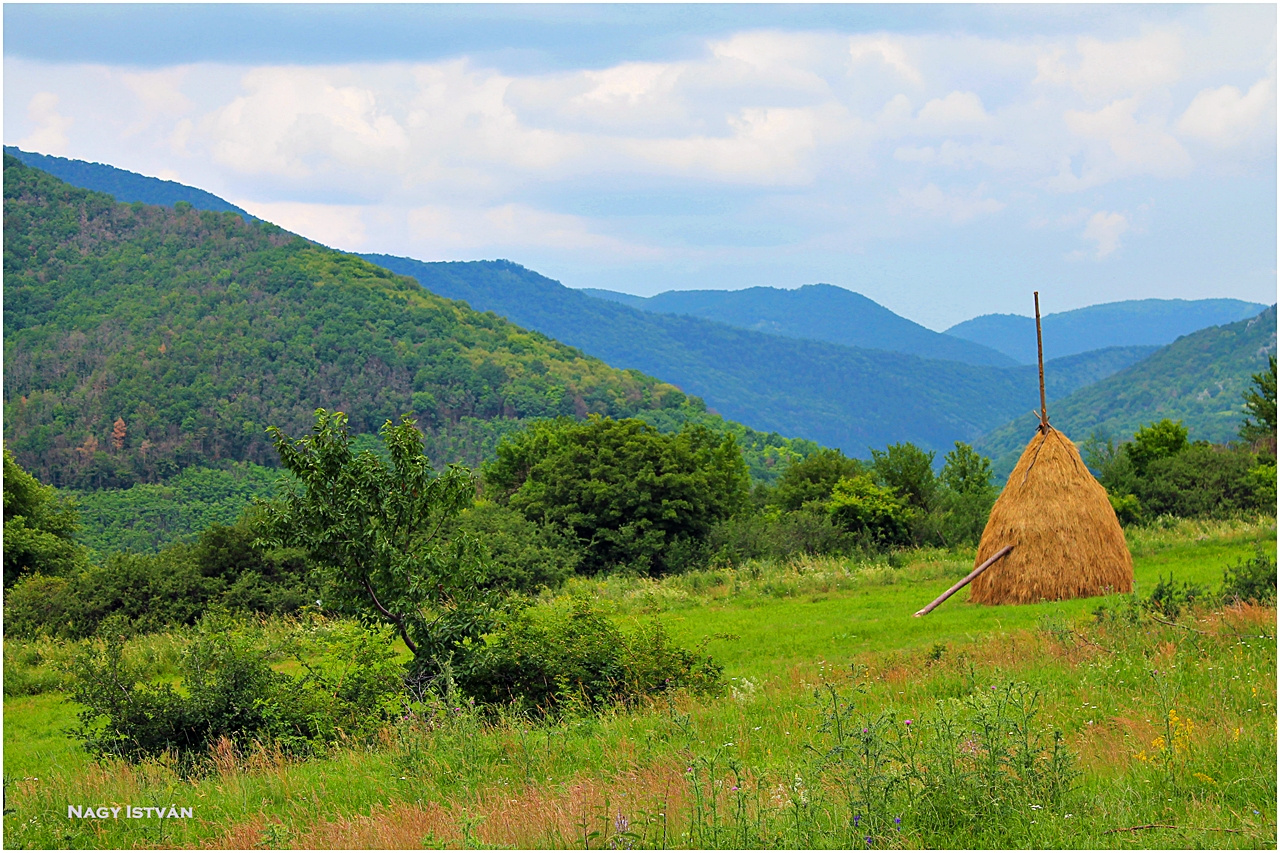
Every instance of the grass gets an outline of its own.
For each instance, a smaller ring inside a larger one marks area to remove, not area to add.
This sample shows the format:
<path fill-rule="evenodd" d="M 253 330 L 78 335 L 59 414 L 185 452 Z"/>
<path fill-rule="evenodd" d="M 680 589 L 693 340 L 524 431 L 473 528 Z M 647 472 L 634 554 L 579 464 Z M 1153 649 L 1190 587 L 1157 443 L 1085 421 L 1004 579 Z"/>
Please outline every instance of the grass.
<path fill-rule="evenodd" d="M 429 727 L 410 720 L 384 731 L 379 743 L 337 749 L 324 759 L 293 763 L 265 748 L 221 751 L 209 775 L 184 780 L 162 763 L 96 765 L 62 732 L 75 713 L 57 692 L 5 697 L 5 845 L 13 848 L 514 846 L 519 847 L 1276 847 L 1276 609 L 1251 606 L 1190 610 L 1165 623 L 1127 610 L 1123 596 L 1002 608 L 970 606 L 959 595 L 922 620 L 911 615 L 969 569 L 972 555 L 917 551 L 870 564 L 818 558 L 717 570 L 666 579 L 575 581 L 565 594 L 589 594 L 611 604 L 620 620 L 660 617 L 679 641 L 692 645 L 710 636 L 708 651 L 724 664 L 729 693 L 708 701 L 673 695 L 641 707 L 557 720 L 484 719 L 466 707 Z M 1274 521 L 1182 524 L 1131 531 L 1138 594 L 1148 594 L 1162 576 L 1218 587 L 1225 567 L 1260 545 L 1275 553 Z M 67 819 L 67 804 L 193 805 L 193 820 Z M 1052 771 L 1053 730 L 1073 760 Z M 6 643 L 6 681 L 25 649 Z M 1027 758 L 1020 764 L 997 762 L 1001 755 Z"/>

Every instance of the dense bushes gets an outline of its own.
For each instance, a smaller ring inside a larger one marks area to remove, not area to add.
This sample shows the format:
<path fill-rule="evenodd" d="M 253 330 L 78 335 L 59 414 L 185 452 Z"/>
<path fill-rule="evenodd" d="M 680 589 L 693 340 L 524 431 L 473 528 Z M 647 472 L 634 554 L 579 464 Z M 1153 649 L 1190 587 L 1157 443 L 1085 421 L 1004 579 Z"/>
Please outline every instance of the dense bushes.
<path fill-rule="evenodd" d="M 959 441 L 954 450 L 946 455 L 940 474 L 933 474 L 933 455 L 910 444 L 892 445 L 883 451 L 873 451 L 871 464 L 848 458 L 836 450 L 824 450 L 786 469 L 775 488 L 757 487 L 752 497 L 756 513 L 739 515 L 717 525 L 710 538 L 713 553 L 731 561 L 757 557 L 783 557 L 793 553 L 849 553 L 855 550 L 880 550 L 927 544 L 949 546 L 976 544 L 996 496 L 989 461 Z"/>
<path fill-rule="evenodd" d="M 510 703 L 525 711 L 545 712 L 569 706 L 591 709 L 616 702 L 632 700 L 683 687 L 698 693 L 717 692 L 721 687 L 721 668 L 710 659 L 673 644 L 660 623 L 639 626 L 630 635 L 616 626 L 611 619 L 584 599 L 557 606 L 523 610 L 513 614 L 454 670 L 458 686 L 479 701 L 491 704 Z"/>
<path fill-rule="evenodd" d="M 273 654 L 253 627 L 213 614 L 197 623 L 180 665 L 181 691 L 166 683 L 146 683 L 141 668 L 125 661 L 119 616 L 104 624 L 100 639 L 73 661 L 71 698 L 82 707 L 75 733 L 91 754 L 135 759 L 169 752 L 188 763 L 208 754 L 211 747 L 223 738 L 244 746 L 254 739 L 298 755 L 316 751 L 343 738 L 370 736 L 390 719 L 404 702 L 402 667 L 395 662 L 390 634 L 348 625 L 314 627 L 297 635 L 294 650 L 306 664 L 302 676 L 289 676 L 276 671 L 267 663 Z"/>
<path fill-rule="evenodd" d="M 1203 441 L 1190 442 L 1187 429 L 1180 423 L 1166 419 L 1139 429 L 1131 441 L 1118 444 L 1093 438 L 1084 443 L 1084 459 L 1107 490 L 1113 507 L 1123 524 L 1143 523 L 1162 515 L 1181 517 L 1222 518 L 1249 512 L 1275 512 L 1275 460 L 1264 452 L 1256 453 L 1242 445 L 1212 445 Z"/>
<path fill-rule="evenodd" d="M 499 444 L 496 459 L 483 469 L 486 495 L 542 526 L 563 529 L 578 541 L 581 552 L 580 572 L 595 573 L 619 569 L 655 575 L 684 568 L 696 562 L 711 526 L 746 506 L 749 484 L 747 470 L 734 440 L 695 424 L 674 435 L 663 435 L 640 421 L 593 417 L 582 423 L 564 419 L 537 423 Z"/>
<path fill-rule="evenodd" d="M 321 595 L 302 553 L 287 549 L 267 550 L 253 545 L 254 529 L 248 517 L 232 527 L 215 525 L 205 530 L 197 543 L 173 545 L 155 554 L 113 553 L 100 563 L 88 565 L 66 577 L 50 577 L 40 574 L 25 577 L 6 592 L 4 608 L 6 636 L 33 637 L 41 634 L 74 639 L 92 636 L 107 617 L 120 616 L 116 629 L 143 634 L 192 623 L 213 605 L 235 613 L 291 613 Z"/>
<path fill-rule="evenodd" d="M 60 575 L 72 573 L 86 563 L 84 549 L 75 542 L 74 535 L 78 527 L 78 519 L 73 505 L 59 497 L 55 489 L 42 484 L 19 466 L 6 446 L 3 451 L 3 585 L 7 590 L 23 576 L 37 572 L 47 575 Z"/>

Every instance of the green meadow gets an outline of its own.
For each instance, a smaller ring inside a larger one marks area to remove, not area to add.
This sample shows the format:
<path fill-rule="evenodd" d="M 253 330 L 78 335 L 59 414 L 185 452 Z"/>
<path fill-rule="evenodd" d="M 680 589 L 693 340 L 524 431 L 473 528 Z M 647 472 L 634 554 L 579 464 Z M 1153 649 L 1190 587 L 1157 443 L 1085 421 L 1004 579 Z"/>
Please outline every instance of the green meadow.
<path fill-rule="evenodd" d="M 619 577 L 571 580 L 555 597 L 589 596 L 624 624 L 658 618 L 680 644 L 701 649 L 724 667 L 725 692 L 711 699 L 672 693 L 640 705 L 540 719 L 482 713 L 463 700 L 427 702 L 365 742 L 337 743 L 323 757 L 297 761 L 263 745 L 218 744 L 201 773 L 186 776 L 168 761 L 95 763 L 65 731 L 77 721 L 60 671 L 75 645 L 47 640 L 5 642 L 4 845 L 10 848 L 411 848 L 415 847 L 752 848 L 1274 848 L 1276 844 L 1276 608 L 1219 601 L 1207 596 L 1161 611 L 1141 607 L 1165 578 L 1217 591 L 1226 568 L 1262 550 L 1275 557 L 1275 521 L 1185 521 L 1128 530 L 1136 578 L 1135 594 L 1021 606 L 970 606 L 962 592 L 922 619 L 912 615 L 970 569 L 973 553 L 918 549 L 867 560 L 811 557 L 688 573 L 657 580 Z M 172 679 L 184 640 L 177 634 L 136 638 L 126 650 L 160 679 Z M 193 818 L 68 817 L 68 806 L 192 808 Z M 279 620 L 263 630 L 285 632 Z"/>

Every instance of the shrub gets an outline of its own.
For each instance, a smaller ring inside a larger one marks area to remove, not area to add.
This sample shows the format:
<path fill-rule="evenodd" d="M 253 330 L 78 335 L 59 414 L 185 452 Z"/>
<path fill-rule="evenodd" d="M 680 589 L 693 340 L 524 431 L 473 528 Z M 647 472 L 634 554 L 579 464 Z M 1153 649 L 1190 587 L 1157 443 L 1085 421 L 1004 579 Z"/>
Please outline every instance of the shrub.
<path fill-rule="evenodd" d="M 859 461 L 845 457 L 839 450 L 824 448 L 802 460 L 791 462 L 781 476 L 777 485 L 769 494 L 768 500 L 773 505 L 793 512 L 812 502 L 824 502 L 829 498 L 834 487 L 843 477 L 853 477 L 863 473 L 865 469 Z"/>
<path fill-rule="evenodd" d="M 1188 447 L 1188 430 L 1181 422 L 1164 419 L 1159 422 L 1142 427 L 1135 434 L 1132 442 L 1126 448 L 1127 454 L 1138 476 L 1142 477 L 1146 475 L 1148 467 L 1157 460 L 1170 458 L 1176 456 Z"/>
<path fill-rule="evenodd" d="M 1134 492 L 1149 516 L 1168 514 L 1181 517 L 1225 517 L 1242 512 L 1258 509 L 1257 488 L 1249 472 L 1256 466 L 1254 455 L 1245 449 L 1195 443 L 1175 455 L 1157 458 L 1148 463 L 1144 476 L 1136 480 Z"/>
<path fill-rule="evenodd" d="M 921 514 L 929 512 L 934 506 L 939 484 L 933 473 L 932 466 L 935 453 L 925 451 L 910 443 L 888 445 L 885 451 L 872 450 L 874 472 L 877 482 L 894 490 L 908 505 Z"/>
<path fill-rule="evenodd" d="M 291 677 L 275 671 L 268 663 L 272 653 L 259 630 L 233 622 L 224 614 L 210 614 L 193 629 L 180 665 L 181 693 L 170 684 L 147 684 L 143 665 L 128 662 L 124 654 L 126 619 L 119 613 L 104 621 L 98 638 L 76 657 L 70 668 L 71 699 L 82 706 L 74 732 L 91 754 L 135 760 L 170 752 L 191 769 L 223 738 L 245 745 L 253 739 L 300 755 L 320 749 L 343 735 L 368 736 L 391 715 L 396 698 L 403 695 L 403 669 L 393 662 L 389 631 L 371 632 L 354 624 L 318 637 L 314 631 L 297 648 L 319 656 L 319 664 L 305 665 L 302 677 Z"/>
<path fill-rule="evenodd" d="M 1277 593 L 1277 561 L 1259 547 L 1252 558 L 1238 560 L 1236 564 L 1224 569 L 1221 597 L 1224 602 L 1234 602 L 1239 601 L 1270 605 L 1276 601 Z"/>
<path fill-rule="evenodd" d="M 488 501 L 480 501 L 460 514 L 457 520 L 457 530 L 472 536 L 487 550 L 489 556 L 482 586 L 502 591 L 532 594 L 543 588 L 558 589 L 574 572 L 583 558 L 578 543 L 569 535 L 556 526 L 535 524 L 518 512 Z"/>
<path fill-rule="evenodd" d="M 782 558 L 797 553 L 820 554 L 846 554 L 858 547 L 854 535 L 834 522 L 829 514 L 819 505 L 793 512 L 771 511 L 754 515 L 736 516 L 719 523 L 711 531 L 708 537 L 709 549 L 732 564 L 759 558 Z"/>
<path fill-rule="evenodd" d="M 581 424 L 565 418 L 552 422 L 540 422 L 504 440 L 484 472 L 485 492 L 540 525 L 562 528 L 583 544 L 581 572 L 596 573 L 619 568 L 654 576 L 683 568 L 714 523 L 745 507 L 750 487 L 746 467 L 733 435 L 721 436 L 699 425 L 687 426 L 677 435 L 662 435 L 638 419 L 615 420 L 594 416 Z"/>
<path fill-rule="evenodd" d="M 1107 498 L 1121 525 L 1128 526 L 1141 523 L 1144 517 L 1142 505 L 1138 498 L 1131 494 L 1116 494 L 1109 491 Z"/>
<path fill-rule="evenodd" d="M 80 608 L 71 581 L 63 577 L 48 577 L 38 572 L 24 577 L 5 592 L 4 609 L 4 632 L 6 637 L 33 638 L 42 635 L 71 638 L 79 635 Z"/>
<path fill-rule="evenodd" d="M 1172 575 L 1167 579 L 1159 578 L 1157 584 L 1149 597 L 1141 602 L 1142 608 L 1148 612 L 1159 613 L 1170 619 L 1176 618 L 1184 607 L 1206 599 L 1208 595 L 1207 590 L 1202 585 L 1187 581 L 1180 583 L 1175 582 Z"/>
<path fill-rule="evenodd" d="M 454 670 L 459 687 L 478 701 L 490 704 L 512 704 L 526 712 L 546 713 L 574 705 L 596 708 L 610 703 L 632 701 L 673 688 L 687 688 L 696 692 L 715 692 L 721 688 L 721 668 L 710 660 L 673 644 L 659 622 L 640 627 L 628 635 L 588 602 L 580 599 L 563 606 L 529 608 L 512 615 Z"/>
<path fill-rule="evenodd" d="M 912 523 L 917 514 L 892 489 L 877 485 L 868 474 L 852 478 L 844 478 L 836 485 L 827 504 L 827 510 L 834 523 L 854 534 L 862 543 L 883 547 L 909 544 L 911 539 Z"/>

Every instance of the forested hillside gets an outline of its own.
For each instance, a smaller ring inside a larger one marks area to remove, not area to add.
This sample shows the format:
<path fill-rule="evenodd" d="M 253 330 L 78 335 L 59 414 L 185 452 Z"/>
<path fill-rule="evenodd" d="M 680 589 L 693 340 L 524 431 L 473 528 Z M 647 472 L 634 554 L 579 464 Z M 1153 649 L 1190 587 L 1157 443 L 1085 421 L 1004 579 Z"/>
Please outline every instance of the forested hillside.
<path fill-rule="evenodd" d="M 381 255 L 365 255 L 370 260 L 418 280 L 432 292 L 502 314 L 513 321 L 573 345 L 612 364 L 660 376 L 701 397 L 720 414 L 760 429 L 808 438 L 857 456 L 890 443 L 909 441 L 931 450 L 947 452 L 956 440 L 969 441 L 1039 402 L 1034 367 L 986 367 L 759 333 L 691 316 L 656 314 L 588 296 L 509 261 L 430 263 Z M 1077 357 L 1050 370 L 1048 392 L 1054 399 L 1144 356 L 1149 349 L 1120 349 Z"/>
<path fill-rule="evenodd" d="M 1161 346 L 1171 343 L 1179 337 L 1212 326 L 1231 323 L 1255 316 L 1267 306 L 1234 299 L 1145 299 L 1099 304 L 1069 311 L 1046 314 L 1042 319 L 1045 358 L 1055 358 L 1085 352 L 1103 347 L 1136 345 Z M 1006 354 L 1023 364 L 1035 364 L 1037 356 L 1034 318 L 1011 314 L 988 314 L 957 324 L 946 331 L 947 335 L 985 344 Z"/>
<path fill-rule="evenodd" d="M 4 146 L 4 153 L 15 157 L 26 165 L 42 170 L 74 186 L 109 194 L 117 201 L 131 203 L 135 201 L 171 207 L 185 201 L 200 210 L 235 212 L 246 219 L 255 219 L 242 209 L 207 191 L 172 181 L 147 176 L 108 165 L 27 152 L 12 146 Z"/>
<path fill-rule="evenodd" d="M 1244 393 L 1250 386 L 1252 375 L 1266 369 L 1268 356 L 1276 353 L 1277 313 L 1274 305 L 1253 318 L 1225 325 L 1211 327 L 1181 338 L 1137 364 L 1055 402 L 1048 410 L 1052 423 L 1078 443 L 1095 434 L 1104 439 L 1127 440 L 1141 426 L 1167 418 L 1181 421 L 1189 430 L 1191 439 L 1224 442 L 1236 439 L 1244 414 Z M 1008 471 L 1034 430 L 1035 422 L 1028 414 L 980 439 L 976 446 L 995 461 L 996 471 Z"/>
<path fill-rule="evenodd" d="M 1014 359 L 986 345 L 935 332 L 898 315 L 861 294 L 828 284 L 813 284 L 794 289 L 755 287 L 738 290 L 694 290 L 668 291 L 646 298 L 595 290 L 583 291 L 594 297 L 609 299 L 651 312 L 692 315 L 738 327 L 788 337 L 825 341 L 844 345 L 912 354 L 926 358 L 950 360 L 979 365 L 1012 366 Z"/>
<path fill-rule="evenodd" d="M 304 431 L 318 406 L 349 412 L 353 433 L 375 432 L 385 420 L 413 409 L 440 449 L 474 462 L 516 418 L 597 413 L 622 416 L 660 409 L 676 414 L 690 402 L 677 388 L 634 371 L 620 371 L 544 336 L 424 291 L 415 283 L 357 258 L 320 247 L 266 223 L 247 223 L 235 214 L 125 204 L 69 185 L 6 156 L 4 170 L 4 392 L 6 441 L 22 464 L 46 483 L 85 489 L 164 480 L 189 465 L 231 460 L 273 465 L 278 461 L 264 430 L 269 425 Z"/>

